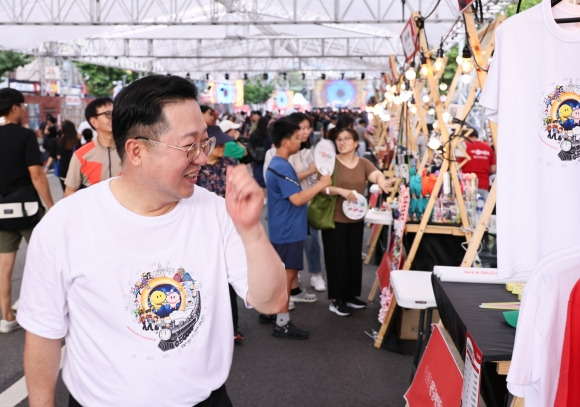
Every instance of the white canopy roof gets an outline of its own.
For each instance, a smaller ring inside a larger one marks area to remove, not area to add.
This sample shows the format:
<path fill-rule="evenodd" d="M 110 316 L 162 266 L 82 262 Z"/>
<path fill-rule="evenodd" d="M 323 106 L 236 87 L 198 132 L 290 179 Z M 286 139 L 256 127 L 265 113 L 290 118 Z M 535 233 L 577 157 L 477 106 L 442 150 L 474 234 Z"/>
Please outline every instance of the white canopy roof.
<path fill-rule="evenodd" d="M 62 57 L 132 70 L 183 75 L 189 72 L 192 78 L 205 79 L 205 74 L 231 73 L 232 79 L 242 77 L 244 73 L 301 71 L 311 75 L 327 72 L 332 75 L 358 76 L 362 72 L 372 75 L 384 71 L 389 55 L 403 56 L 399 37 L 412 11 L 419 11 L 426 19 L 425 28 L 430 48 L 436 48 L 442 38 L 452 38 L 455 34 L 448 35 L 454 28 L 462 36 L 457 0 L 175 0 L 14 0 L 0 2 L 0 48 L 28 52 L 39 56 Z M 505 6 L 505 0 L 484 1 L 484 16 L 490 19 Z"/>

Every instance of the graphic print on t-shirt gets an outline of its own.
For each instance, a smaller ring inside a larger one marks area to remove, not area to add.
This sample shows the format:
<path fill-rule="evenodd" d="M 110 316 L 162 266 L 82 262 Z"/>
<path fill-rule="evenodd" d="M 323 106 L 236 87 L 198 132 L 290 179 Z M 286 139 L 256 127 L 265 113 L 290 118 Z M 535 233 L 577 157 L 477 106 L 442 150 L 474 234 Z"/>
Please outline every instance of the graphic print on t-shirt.
<path fill-rule="evenodd" d="M 574 84 L 570 78 L 567 85 L 557 85 L 553 87 L 545 97 L 543 103 L 544 108 L 542 122 L 544 129 L 543 134 L 544 142 L 557 151 L 556 155 L 562 161 L 572 161 L 580 157 L 580 85 Z"/>
<path fill-rule="evenodd" d="M 177 268 L 163 267 L 159 265 L 156 269 L 142 273 L 131 288 L 130 303 L 129 307 L 133 320 L 129 330 L 141 338 L 158 341 L 158 348 L 165 352 L 188 344 L 195 335 L 203 318 L 201 314 L 201 297 L 199 289 L 199 285 L 183 267 Z"/>

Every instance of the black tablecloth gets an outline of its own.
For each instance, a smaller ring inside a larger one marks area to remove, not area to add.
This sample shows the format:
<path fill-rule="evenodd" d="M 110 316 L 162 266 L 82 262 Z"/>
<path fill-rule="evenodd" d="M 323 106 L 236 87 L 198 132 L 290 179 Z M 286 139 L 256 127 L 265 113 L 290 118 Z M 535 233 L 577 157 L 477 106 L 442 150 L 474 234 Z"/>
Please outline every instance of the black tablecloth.
<path fill-rule="evenodd" d="M 499 376 L 496 372 L 496 365 L 493 361 L 511 361 L 515 336 L 515 329 L 509 326 L 505 321 L 502 310 L 481 309 L 479 305 L 485 302 L 506 302 L 517 301 L 517 297 L 505 290 L 505 285 L 499 284 L 478 284 L 443 282 L 433 274 L 432 279 L 433 288 L 441 320 L 449 333 L 456 347 L 464 359 L 465 353 L 466 332 L 469 331 L 475 342 L 482 352 L 483 356 L 482 369 L 481 393 L 488 406 L 505 406 L 507 401 L 507 390 L 504 376 Z"/>

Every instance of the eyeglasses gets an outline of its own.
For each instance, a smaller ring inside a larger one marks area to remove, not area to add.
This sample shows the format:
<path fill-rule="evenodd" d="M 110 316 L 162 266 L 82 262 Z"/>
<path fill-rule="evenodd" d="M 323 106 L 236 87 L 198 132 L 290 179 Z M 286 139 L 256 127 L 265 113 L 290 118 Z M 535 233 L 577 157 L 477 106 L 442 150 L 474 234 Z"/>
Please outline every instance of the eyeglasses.
<path fill-rule="evenodd" d="M 344 137 L 346 138 L 338 138 L 336 139 L 336 143 L 341 143 L 353 141 L 353 138 L 349 137 Z"/>
<path fill-rule="evenodd" d="M 188 162 L 192 163 L 196 160 L 202 150 L 207 157 L 211 152 L 215 146 L 216 142 L 216 137 L 210 137 L 200 141 L 195 142 L 188 147 L 187 149 L 167 144 L 145 137 L 135 137 L 135 139 L 144 140 L 175 149 L 185 152 L 187 155 Z"/>
<path fill-rule="evenodd" d="M 112 118 L 112 113 L 114 113 L 110 110 L 108 111 L 102 112 L 94 115 L 94 117 L 99 117 L 97 116 L 103 115 L 107 118 L 109 119 Z"/>

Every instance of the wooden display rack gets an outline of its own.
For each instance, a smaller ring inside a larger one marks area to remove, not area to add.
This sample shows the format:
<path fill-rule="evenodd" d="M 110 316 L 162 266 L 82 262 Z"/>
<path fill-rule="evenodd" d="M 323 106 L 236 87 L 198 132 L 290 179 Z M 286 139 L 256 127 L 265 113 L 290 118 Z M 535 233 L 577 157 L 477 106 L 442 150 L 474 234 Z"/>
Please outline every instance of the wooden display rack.
<path fill-rule="evenodd" d="M 419 225 L 406 225 L 406 231 L 412 231 L 416 234 L 404 265 L 403 270 L 410 270 L 424 233 L 432 233 L 437 234 L 446 233 L 465 237 L 469 245 L 461 266 L 471 266 L 473 262 L 495 203 L 495 181 L 492 188 L 479 220 L 478 226 L 473 233 L 470 228 L 464 203 L 458 173 L 458 167 L 451 155 L 459 145 L 460 137 L 450 137 L 447 129 L 447 125 L 442 119 L 444 110 L 448 108 L 461 74 L 459 69 L 455 76 L 446 101 L 442 104 L 439 95 L 439 78 L 434 76 L 424 30 L 418 30 L 420 48 L 427 57 L 426 62 L 428 67 L 427 84 L 429 88 L 431 99 L 437 115 L 438 127 L 441 133 L 441 140 L 443 145 L 448 145 L 447 158 L 443 162 L 432 193 Z M 427 225 L 446 172 L 450 175 L 456 195 L 457 203 L 460 211 L 462 227 Z M 487 38 L 493 38 L 485 43 L 485 51 L 482 51 L 482 45 L 475 26 L 474 16 L 470 8 L 464 12 L 466 26 L 469 37 L 469 43 L 477 62 L 481 66 L 487 65 L 484 61 L 490 56 L 494 48 L 494 29 L 506 18 L 501 16 L 486 29 Z M 465 120 L 475 100 L 475 96 L 478 89 L 483 87 L 488 73 L 477 68 L 477 81 L 474 81 L 459 120 Z M 375 340 L 374 347 L 380 348 L 396 306 L 396 298 L 393 296 L 388 312 Z M 492 143 L 496 146 L 496 126 L 491 124 L 492 134 Z M 424 112 L 418 108 L 419 121 L 424 122 Z M 421 93 L 419 87 L 415 86 L 415 99 Z M 424 167 L 428 154 L 426 154 L 420 168 Z M 413 13 L 413 22 L 415 17 L 419 13 Z M 416 127 L 423 126 L 423 122 Z"/>

